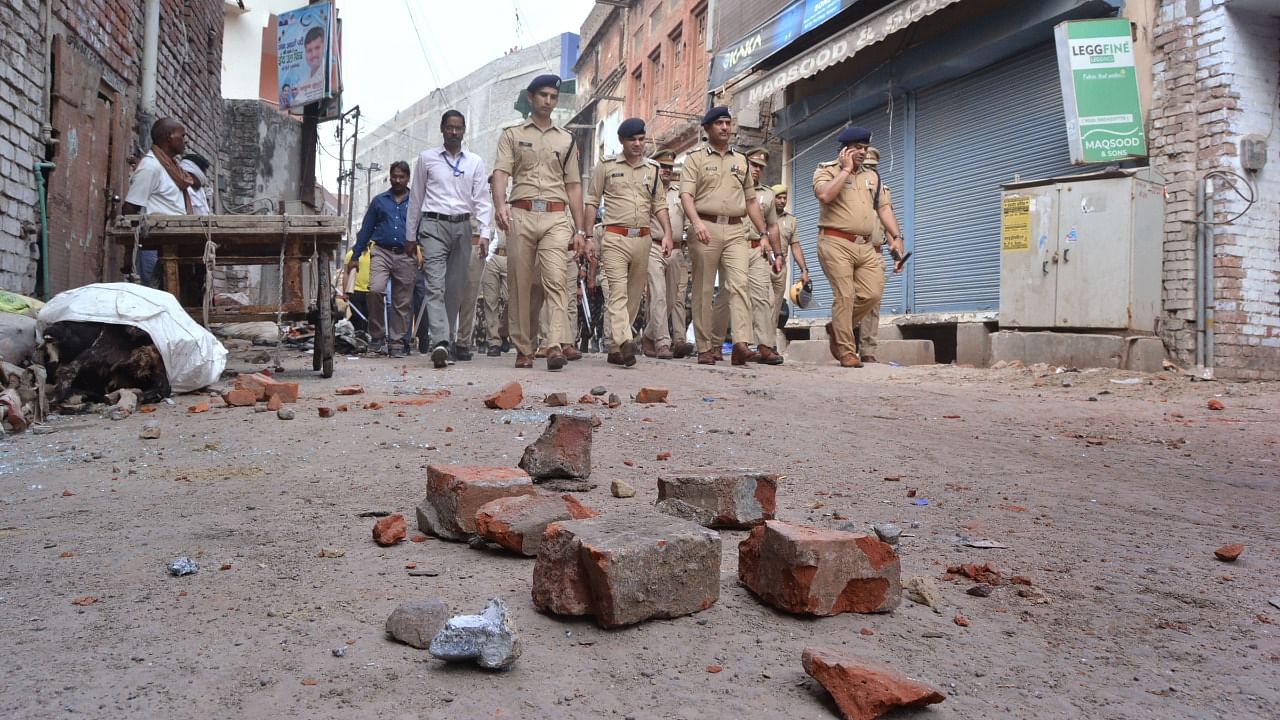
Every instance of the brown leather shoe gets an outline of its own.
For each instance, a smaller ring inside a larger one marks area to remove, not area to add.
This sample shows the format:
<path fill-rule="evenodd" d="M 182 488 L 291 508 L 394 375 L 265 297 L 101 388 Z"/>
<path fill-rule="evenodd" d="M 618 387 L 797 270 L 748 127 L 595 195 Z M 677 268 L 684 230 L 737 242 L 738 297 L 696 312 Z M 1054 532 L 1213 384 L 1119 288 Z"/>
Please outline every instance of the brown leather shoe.
<path fill-rule="evenodd" d="M 654 341 L 648 338 L 642 337 L 641 340 L 641 346 L 643 355 L 647 357 L 657 357 L 657 350 Z"/>
<path fill-rule="evenodd" d="M 614 351 L 608 353 L 606 357 L 607 363 L 622 366 L 626 366 L 621 353 L 622 352 Z"/>
<path fill-rule="evenodd" d="M 718 360 L 717 355 L 714 351 L 710 351 L 706 352 L 697 353 L 697 360 L 698 364 L 709 365 L 715 365 Z"/>
<path fill-rule="evenodd" d="M 877 363 L 879 362 L 875 356 L 870 354 L 864 354 L 859 357 L 864 364 L 869 363 Z"/>
<path fill-rule="evenodd" d="M 531 357 L 517 351 L 515 363 L 515 368 L 525 369 L 532 368 L 535 360 Z"/>
<path fill-rule="evenodd" d="M 625 341 L 620 348 L 620 353 L 625 367 L 633 367 L 636 363 L 636 355 L 637 349 L 634 341 Z"/>
<path fill-rule="evenodd" d="M 758 354 L 751 350 L 750 346 L 743 342 L 737 342 L 732 347 L 731 360 L 732 366 L 742 366 L 753 360 Z"/>
<path fill-rule="evenodd" d="M 550 371 L 559 371 L 566 365 L 567 361 L 563 352 L 558 346 L 552 346 L 546 350 L 546 357 L 547 369 Z"/>
<path fill-rule="evenodd" d="M 686 341 L 678 341 L 673 344 L 672 349 L 673 357 L 679 359 L 684 358 L 695 353 L 696 348 L 691 344 Z"/>
<path fill-rule="evenodd" d="M 833 330 L 833 324 L 829 322 L 824 326 L 827 334 L 829 351 L 833 358 L 839 360 L 841 359 L 838 353 L 838 348 Z"/>
<path fill-rule="evenodd" d="M 548 349 L 545 347 L 541 347 L 536 350 L 534 356 L 536 358 L 546 358 Z"/>
<path fill-rule="evenodd" d="M 666 345 L 656 347 L 656 359 L 673 359 L 674 357 L 673 353 L 670 347 Z"/>
<path fill-rule="evenodd" d="M 757 354 L 759 355 L 758 363 L 769 365 L 779 365 L 784 363 L 784 358 L 770 347 L 762 344 L 758 346 Z"/>
<path fill-rule="evenodd" d="M 562 344 L 561 349 L 567 361 L 575 361 L 580 359 L 584 356 L 577 348 L 570 344 Z"/>
<path fill-rule="evenodd" d="M 846 368 L 860 368 L 863 366 L 863 362 L 856 353 L 847 353 L 840 358 L 840 366 Z"/>

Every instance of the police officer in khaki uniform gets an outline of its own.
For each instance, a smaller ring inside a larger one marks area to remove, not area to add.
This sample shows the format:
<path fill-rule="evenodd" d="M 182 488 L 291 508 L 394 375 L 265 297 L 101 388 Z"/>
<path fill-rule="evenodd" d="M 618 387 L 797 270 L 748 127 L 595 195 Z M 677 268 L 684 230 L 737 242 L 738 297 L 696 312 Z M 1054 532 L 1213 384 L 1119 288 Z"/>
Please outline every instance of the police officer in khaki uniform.
<path fill-rule="evenodd" d="M 516 368 L 532 368 L 539 311 L 544 301 L 550 305 L 549 327 L 543 330 L 550 342 L 546 358 L 547 370 L 560 370 L 567 364 L 563 346 L 571 346 L 574 336 L 568 325 L 568 304 L 572 297 L 573 278 L 565 276 L 570 253 L 588 254 L 583 227 L 581 178 L 576 148 L 571 133 L 552 124 L 551 113 L 558 101 L 560 78 L 554 75 L 539 75 L 529 85 L 526 92 L 533 112 L 524 124 L 504 130 L 499 139 L 491 189 L 497 226 L 507 234 L 510 295 L 509 315 L 513 341 L 517 349 Z M 510 203 L 506 191 L 511 180 Z"/>
<path fill-rule="evenodd" d="M 777 353 L 775 347 L 777 313 L 773 309 L 774 283 L 785 283 L 784 268 L 782 261 L 774 193 L 772 188 L 760 184 L 760 179 L 769 159 L 769 152 L 761 146 L 747 151 L 750 172 L 756 198 L 769 231 L 763 235 L 749 234 L 751 250 L 748 269 L 748 292 L 750 297 L 753 332 L 757 346 L 749 360 L 775 366 L 783 363 L 783 357 Z M 725 293 L 717 293 L 713 305 L 716 339 L 722 343 L 727 333 L 729 316 Z"/>
<path fill-rule="evenodd" d="M 507 344 L 508 328 L 508 298 L 506 242 L 504 233 L 495 232 L 492 250 L 486 260 L 480 283 L 481 295 L 484 303 L 486 332 L 488 343 L 487 356 L 498 357 L 504 352 L 503 345 Z"/>
<path fill-rule="evenodd" d="M 863 363 L 878 363 L 875 353 L 878 346 L 878 332 L 880 320 L 880 304 L 878 303 L 870 309 L 861 322 L 854 330 L 856 350 Z M 878 173 L 879 151 L 874 146 L 867 150 L 867 156 L 863 163 L 864 167 Z M 873 244 L 877 251 L 881 250 L 886 238 L 884 229 L 881 224 L 872 236 Z"/>
<path fill-rule="evenodd" d="M 837 138 L 841 148 L 837 160 L 819 164 L 813 178 L 814 193 L 820 203 L 818 249 L 819 260 L 833 291 L 832 321 L 827 324 L 831 352 L 843 367 L 862 367 L 862 362 L 856 351 L 852 330 L 872 308 L 880 303 L 884 287 L 884 267 L 880 251 L 873 244 L 873 237 L 881 223 L 887 233 L 890 246 L 898 257 L 902 255 L 902 238 L 894 212 L 889 188 L 881 184 L 878 174 L 862 166 L 871 142 L 871 132 L 865 128 L 851 126 L 841 131 Z M 898 261 L 893 272 L 901 272 L 903 261 Z"/>
<path fill-rule="evenodd" d="M 716 345 L 712 295 L 717 269 L 727 296 L 735 339 L 731 360 L 734 365 L 745 365 L 752 354 L 750 346 L 754 341 L 747 284 L 747 275 L 750 252 L 745 221 L 748 217 L 761 236 L 768 230 L 752 187 L 746 156 L 731 149 L 732 121 L 728 107 L 716 106 L 702 117 L 702 127 L 709 140 L 689 152 L 683 169 L 680 188 L 682 206 L 690 224 L 694 240 L 689 243 L 693 268 L 693 313 L 699 364 L 715 364 L 719 358 L 719 349 Z"/>
<path fill-rule="evenodd" d="M 670 218 L 672 251 L 668 256 L 663 250 L 663 229 L 656 217 L 651 224 L 652 241 L 649 256 L 647 289 L 648 303 L 646 326 L 642 334 L 642 348 L 646 356 L 664 359 L 687 356 L 693 347 L 684 340 L 686 310 L 684 297 L 688 286 L 688 259 L 684 236 L 684 213 L 680 206 L 678 187 L 672 185 L 676 153 L 670 150 L 660 150 L 649 158 L 658 163 L 663 194 Z M 673 339 L 672 328 L 680 336 Z"/>
<path fill-rule="evenodd" d="M 781 260 L 784 272 L 773 275 L 771 279 L 774 295 L 771 315 L 776 319 L 780 312 L 787 287 L 785 270 L 790 251 L 794 245 L 796 249 L 796 259 L 801 271 L 800 281 L 807 284 L 810 280 L 803 254 L 799 249 L 799 239 L 796 233 L 797 223 L 796 217 L 786 210 L 789 194 L 788 186 L 781 184 L 771 186 L 774 193 L 774 204 L 778 219 L 778 232 L 781 249 Z"/>
<path fill-rule="evenodd" d="M 598 164 L 592 174 L 585 201 L 588 216 L 603 206 L 601 260 L 609 290 L 606 296 L 605 322 L 608 327 L 608 362 L 626 367 L 635 366 L 637 350 L 632 328 L 647 282 L 650 251 L 654 244 L 650 238 L 652 221 L 656 217 L 661 229 L 660 251 L 664 259 L 671 255 L 671 228 L 657 162 L 644 158 L 645 124 L 640 118 L 630 118 L 619 124 L 618 133 L 623 152 Z"/>

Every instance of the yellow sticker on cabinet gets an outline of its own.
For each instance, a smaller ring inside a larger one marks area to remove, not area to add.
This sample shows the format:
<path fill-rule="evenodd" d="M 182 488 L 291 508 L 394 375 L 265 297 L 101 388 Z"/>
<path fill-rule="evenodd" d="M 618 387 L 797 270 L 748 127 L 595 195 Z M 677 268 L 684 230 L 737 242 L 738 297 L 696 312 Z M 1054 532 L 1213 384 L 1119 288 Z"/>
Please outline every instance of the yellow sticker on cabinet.
<path fill-rule="evenodd" d="M 1030 220 L 1031 198 L 1017 195 L 1004 197 L 1002 205 L 1002 251 L 1030 250 Z"/>

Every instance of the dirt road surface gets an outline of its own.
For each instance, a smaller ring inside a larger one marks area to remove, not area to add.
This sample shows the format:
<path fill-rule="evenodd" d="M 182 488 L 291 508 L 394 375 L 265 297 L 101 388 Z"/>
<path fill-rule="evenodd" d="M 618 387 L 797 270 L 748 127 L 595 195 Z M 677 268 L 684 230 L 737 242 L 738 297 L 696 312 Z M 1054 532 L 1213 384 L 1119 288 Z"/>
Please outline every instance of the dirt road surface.
<path fill-rule="evenodd" d="M 295 421 L 238 407 L 188 414 L 198 395 L 116 422 L 91 415 L 56 419 L 53 434 L 13 436 L 0 444 L 0 623 L 5 649 L 0 718 L 831 718 L 835 705 L 800 666 L 802 649 L 821 644 L 876 658 L 944 690 L 946 702 L 902 718 L 1280 718 L 1280 606 L 1280 502 L 1280 388 L 1102 371 L 1054 374 L 1052 370 L 801 366 L 740 369 L 648 360 L 633 370 L 614 369 L 594 355 L 557 374 L 512 370 L 510 354 L 432 371 L 426 359 L 339 359 L 335 378 L 321 381 L 296 354 L 281 378 L 303 383 Z M 704 613 L 611 631 L 537 612 L 529 599 L 533 561 L 437 540 L 380 548 L 371 541 L 372 511 L 412 513 L 424 494 L 426 465 L 436 463 L 513 465 L 546 423 L 543 394 L 561 390 L 574 399 L 599 384 L 624 397 L 622 407 L 571 406 L 602 418 L 594 440 L 594 489 L 580 499 L 607 515 L 652 513 L 658 474 L 753 467 L 780 473 L 779 519 L 828 527 L 900 524 L 903 577 L 932 576 L 942 592 L 941 613 L 906 600 L 891 614 L 804 619 L 767 609 L 737 583 L 737 545 L 746 533 L 723 532 L 721 599 Z M 521 631 L 524 653 L 512 670 L 496 673 L 446 664 L 383 636 L 385 619 L 401 601 L 439 596 L 456 612 L 479 612 L 490 596 L 504 597 Z M 1030 579 L 1047 604 L 1002 585 L 987 599 L 965 594 L 972 581 L 945 579 L 948 564 L 985 562 Z M 480 398 L 513 377 L 524 382 L 525 404 L 514 411 L 485 410 Z M 635 405 L 629 397 L 645 385 L 670 388 L 669 405 Z M 172 578 L 165 565 L 181 555 L 196 559 L 200 573 Z M 1237 541 L 1246 548 L 1234 564 L 1215 560 L 1213 549 Z M 608 491 L 614 477 L 638 487 L 636 498 L 615 500 Z M 959 536 L 1003 542 L 1008 549 L 976 549 L 955 543 Z M 160 440 L 137 439 L 148 417 L 163 423 Z M 337 398 L 336 388 L 362 384 L 364 395 Z M 442 389 L 450 395 L 421 405 L 421 393 Z M 318 406 L 350 408 L 321 420 Z M 341 558 L 320 557 L 323 547 L 346 551 Z M 406 565 L 438 574 L 410 577 Z"/>

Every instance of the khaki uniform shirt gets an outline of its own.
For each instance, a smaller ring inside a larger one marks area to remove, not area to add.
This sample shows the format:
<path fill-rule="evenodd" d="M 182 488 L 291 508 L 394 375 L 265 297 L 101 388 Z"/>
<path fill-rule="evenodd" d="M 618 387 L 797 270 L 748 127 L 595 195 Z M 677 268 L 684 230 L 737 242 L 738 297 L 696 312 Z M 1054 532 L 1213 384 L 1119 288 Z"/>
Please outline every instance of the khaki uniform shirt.
<path fill-rule="evenodd" d="M 785 259 L 788 255 L 791 244 L 795 238 L 795 234 L 797 226 L 797 220 L 794 215 L 784 210 L 778 214 L 778 221 L 780 240 L 782 246 L 781 257 Z"/>
<path fill-rule="evenodd" d="M 683 208 L 680 202 L 680 191 L 678 185 L 674 184 L 664 192 L 669 214 L 669 219 L 673 235 L 672 244 L 678 248 L 684 243 L 685 218 Z M 655 218 L 651 223 L 651 235 L 657 242 L 665 238 L 660 224 Z"/>
<path fill-rule="evenodd" d="M 880 226 L 879 218 L 874 206 L 874 198 L 879 177 L 876 173 L 864 168 L 860 168 L 845 179 L 844 187 L 831 203 L 820 203 L 819 226 L 832 228 L 848 233 L 871 237 Z M 835 161 L 819 164 L 814 174 L 813 183 L 814 190 L 840 174 L 839 163 Z M 880 195 L 880 207 L 891 205 L 892 200 L 889 187 L 881 182 Z"/>
<path fill-rule="evenodd" d="M 755 191 L 758 204 L 764 217 L 766 230 L 770 227 L 778 224 L 778 217 L 774 203 L 776 195 L 771 187 L 760 185 L 755 187 Z M 756 240 L 762 237 L 753 226 L 749 230 L 749 239 Z"/>
<path fill-rule="evenodd" d="M 648 228 L 657 212 L 665 207 L 665 199 L 658 174 L 660 166 L 655 161 L 644 159 L 634 168 L 620 154 L 600 162 L 593 171 L 585 199 L 585 205 L 603 207 L 604 213 L 602 222 L 606 225 L 618 225 L 630 228 Z"/>
<path fill-rule="evenodd" d="M 702 214 L 744 217 L 746 213 L 746 200 L 751 189 L 747 158 L 743 153 L 731 150 L 721 154 L 708 144 L 703 144 L 688 153 L 681 175 L 680 192 L 692 195 L 696 209 Z"/>
<path fill-rule="evenodd" d="M 543 131 L 530 120 L 522 125 L 503 130 L 498 141 L 497 155 L 494 171 L 504 171 L 512 177 L 512 185 L 509 201 L 538 199 L 563 202 L 569 202 L 565 186 L 581 183 L 577 151 L 572 136 L 568 131 L 556 126 Z"/>

